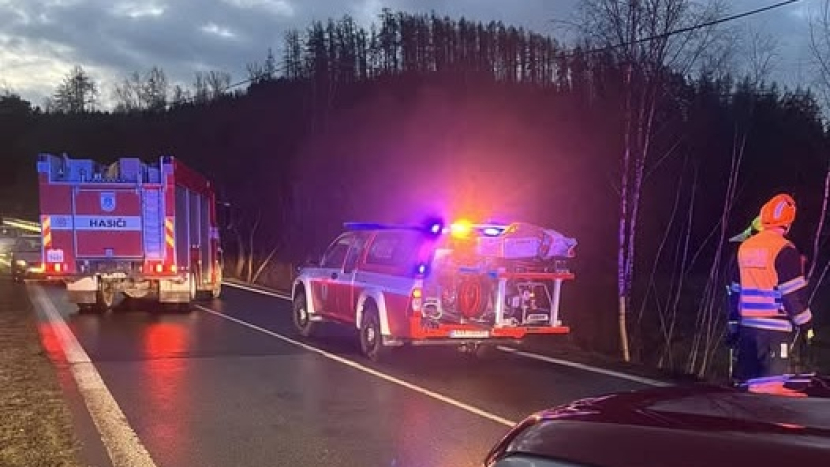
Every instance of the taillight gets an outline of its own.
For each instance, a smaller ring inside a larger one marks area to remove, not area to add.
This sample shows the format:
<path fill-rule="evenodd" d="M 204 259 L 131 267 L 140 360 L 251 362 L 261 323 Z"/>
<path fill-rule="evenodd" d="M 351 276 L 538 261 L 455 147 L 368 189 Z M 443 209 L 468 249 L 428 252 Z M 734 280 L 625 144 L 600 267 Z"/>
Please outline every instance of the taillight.
<path fill-rule="evenodd" d="M 411 295 L 411 310 L 416 313 L 418 313 L 421 311 L 423 299 L 422 295 L 423 295 L 422 289 L 419 287 L 417 287 L 412 290 Z"/>
<path fill-rule="evenodd" d="M 62 266 L 63 265 L 59 263 L 55 263 L 57 264 L 54 264 L 54 271 L 57 272 L 61 272 Z"/>
<path fill-rule="evenodd" d="M 161 273 L 163 272 L 163 265 L 161 264 L 156 264 L 155 268 L 155 272 L 160 274 Z"/>

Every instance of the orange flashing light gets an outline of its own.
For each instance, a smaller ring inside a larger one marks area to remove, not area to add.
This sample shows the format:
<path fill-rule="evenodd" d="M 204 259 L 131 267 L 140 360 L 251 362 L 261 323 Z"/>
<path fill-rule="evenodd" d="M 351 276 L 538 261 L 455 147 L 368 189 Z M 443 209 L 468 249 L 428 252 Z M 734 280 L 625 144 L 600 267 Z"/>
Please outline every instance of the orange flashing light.
<path fill-rule="evenodd" d="M 464 237 L 468 236 L 472 228 L 472 224 L 468 221 L 463 219 L 457 221 L 450 226 L 450 232 L 452 236 L 457 237 Z"/>
<path fill-rule="evenodd" d="M 422 305 L 422 300 L 423 292 L 420 287 L 417 287 L 412 290 L 411 295 L 411 307 L 413 312 L 417 313 L 421 311 Z"/>

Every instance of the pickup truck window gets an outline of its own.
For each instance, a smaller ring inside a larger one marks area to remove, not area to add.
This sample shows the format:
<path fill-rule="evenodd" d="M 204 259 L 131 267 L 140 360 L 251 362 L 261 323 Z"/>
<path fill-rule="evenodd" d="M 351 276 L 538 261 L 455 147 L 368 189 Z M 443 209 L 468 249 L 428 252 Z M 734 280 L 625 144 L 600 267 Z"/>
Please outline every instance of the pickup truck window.
<path fill-rule="evenodd" d="M 417 232 L 391 232 L 379 232 L 372 243 L 366 258 L 366 264 L 381 266 L 390 266 L 397 267 L 408 266 L 414 263 L 416 254 L 422 241 L 422 235 Z"/>
<path fill-rule="evenodd" d="M 346 257 L 344 266 L 343 267 L 343 271 L 347 273 L 353 272 L 357 265 L 357 264 L 361 257 L 364 250 L 369 236 L 365 233 L 357 233 L 354 237 L 351 247 Z"/>
<path fill-rule="evenodd" d="M 352 235 L 347 234 L 340 237 L 332 243 L 324 255 L 321 262 L 321 267 L 326 268 L 331 268 L 340 269 L 343 267 L 345 260 L 353 239 Z"/>

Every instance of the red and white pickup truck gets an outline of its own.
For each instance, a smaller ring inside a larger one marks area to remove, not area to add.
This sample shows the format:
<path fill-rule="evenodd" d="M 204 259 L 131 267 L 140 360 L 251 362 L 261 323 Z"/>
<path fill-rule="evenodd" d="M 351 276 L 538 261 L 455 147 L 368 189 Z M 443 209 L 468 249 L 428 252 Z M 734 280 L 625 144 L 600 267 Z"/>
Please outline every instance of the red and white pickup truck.
<path fill-rule="evenodd" d="M 424 225 L 408 226 L 356 223 L 346 224 L 346 230 L 332 242 L 319 261 L 313 261 L 301 268 L 292 288 L 294 325 L 302 336 L 313 336 L 320 322 L 335 322 L 355 327 L 359 332 L 361 349 L 371 360 L 380 360 L 394 348 L 406 345 L 452 345 L 477 352 L 499 344 L 516 344 L 529 334 L 568 334 L 569 328 L 560 321 L 559 307 L 562 282 L 575 277 L 567 268 L 567 260 L 574 256 L 576 241 L 555 231 L 524 223 L 502 225 L 457 223 L 445 227 L 441 222 L 429 222 Z"/>

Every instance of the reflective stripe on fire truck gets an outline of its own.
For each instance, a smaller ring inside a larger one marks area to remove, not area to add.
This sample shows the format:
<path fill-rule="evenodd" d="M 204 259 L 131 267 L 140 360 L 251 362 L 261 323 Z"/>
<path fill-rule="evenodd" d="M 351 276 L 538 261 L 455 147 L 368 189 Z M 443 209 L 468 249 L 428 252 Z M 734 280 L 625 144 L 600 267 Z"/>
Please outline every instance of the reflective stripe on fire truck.
<path fill-rule="evenodd" d="M 43 248 L 47 248 L 51 247 L 52 238 L 51 231 L 51 220 L 50 216 L 42 216 L 41 226 L 42 234 L 42 238 Z"/>
<path fill-rule="evenodd" d="M 164 232 L 165 237 L 166 255 L 165 253 L 167 263 L 175 263 L 175 256 L 174 217 L 165 217 L 165 221 L 164 223 L 165 227 Z"/>

